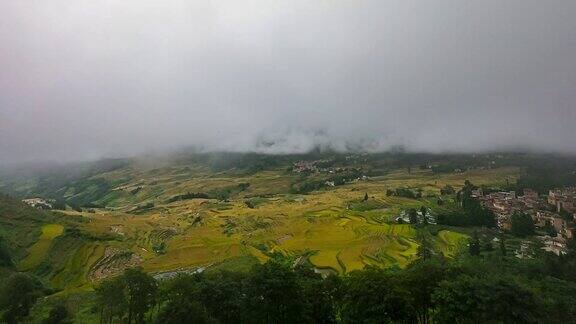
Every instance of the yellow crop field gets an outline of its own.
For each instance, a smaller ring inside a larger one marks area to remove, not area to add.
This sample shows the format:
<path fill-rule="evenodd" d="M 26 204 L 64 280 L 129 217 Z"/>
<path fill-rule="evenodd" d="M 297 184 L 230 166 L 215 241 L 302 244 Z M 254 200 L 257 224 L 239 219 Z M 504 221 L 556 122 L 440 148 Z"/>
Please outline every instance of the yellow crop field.
<path fill-rule="evenodd" d="M 42 227 L 42 232 L 37 242 L 29 248 L 27 257 L 21 261 L 18 265 L 19 271 L 25 271 L 33 268 L 42 262 L 46 254 L 49 250 L 51 244 L 54 239 L 62 234 L 64 230 L 64 226 L 57 224 L 47 224 Z"/>
<path fill-rule="evenodd" d="M 476 184 L 499 185 L 515 180 L 521 173 L 518 168 L 501 168 L 489 170 L 473 170 L 460 173 L 434 174 L 428 170 L 396 170 L 385 175 L 313 192 L 304 195 L 288 193 L 292 178 L 282 170 L 272 170 L 232 177 L 199 169 L 194 177 L 181 176 L 178 169 L 170 171 L 154 171 L 153 176 L 142 172 L 128 188 L 143 187 L 134 197 L 154 197 L 154 207 L 138 213 L 130 213 L 134 198 L 121 198 L 118 202 L 128 202 L 126 207 L 99 209 L 94 212 L 80 214 L 87 220 L 79 225 L 82 230 L 95 236 L 112 235 L 119 239 L 96 245 L 90 243 L 80 248 L 69 262 L 69 268 L 75 268 L 73 285 L 80 286 L 86 281 L 86 274 L 108 247 L 135 254 L 142 268 L 152 273 L 209 266 L 233 266 L 242 262 L 225 262 L 229 260 L 248 260 L 266 262 L 275 251 L 290 257 L 306 260 L 318 269 L 329 269 L 342 274 L 368 265 L 404 267 L 417 258 L 418 242 L 418 229 L 409 224 L 396 224 L 395 219 L 401 211 L 408 208 L 433 207 L 436 201 L 432 198 L 413 199 L 387 195 L 386 190 L 402 187 L 422 188 L 423 192 L 437 195 L 442 187 L 449 184 L 459 189 L 467 179 Z M 187 192 L 203 192 L 236 185 L 250 183 L 247 188 L 229 200 L 197 199 L 167 201 L 170 197 Z M 433 248 L 447 256 L 454 256 L 468 237 L 464 234 L 444 229 L 432 236 Z M 62 233 L 62 228 L 46 227 L 40 240 L 30 250 L 29 256 L 19 265 L 23 268 L 30 268 L 41 262 L 43 253 L 49 248 L 50 239 Z M 63 272 L 52 279 L 62 286 Z M 111 178 L 127 176 L 120 172 L 106 175 Z M 158 182 L 165 190 L 146 187 Z M 367 201 L 362 201 L 365 194 L 369 197 Z"/>

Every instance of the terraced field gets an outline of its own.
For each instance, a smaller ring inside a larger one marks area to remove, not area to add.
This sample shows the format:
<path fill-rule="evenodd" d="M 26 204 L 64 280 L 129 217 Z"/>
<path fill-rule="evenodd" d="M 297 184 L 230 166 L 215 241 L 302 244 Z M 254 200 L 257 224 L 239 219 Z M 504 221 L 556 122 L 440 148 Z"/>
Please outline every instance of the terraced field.
<path fill-rule="evenodd" d="M 445 230 L 443 230 L 438 232 L 438 239 L 436 242 L 436 248 L 444 254 L 444 255 L 451 256 L 458 252 L 467 237 L 467 235 L 461 233 Z"/>
<path fill-rule="evenodd" d="M 100 212 L 85 216 L 91 219 L 84 230 L 102 233 L 120 230 L 125 248 L 143 257 L 142 264 L 147 271 L 156 272 L 218 264 L 226 260 L 248 255 L 262 261 L 271 253 L 278 252 L 295 257 L 306 256 L 313 265 L 321 269 L 330 269 L 342 273 L 372 265 L 388 266 L 395 265 L 404 266 L 415 259 L 418 246 L 417 231 L 410 225 L 392 223 L 393 218 L 403 209 L 422 206 L 435 207 L 435 199 L 413 199 L 385 196 L 386 189 L 408 184 L 436 192 L 446 184 L 461 186 L 466 178 L 479 183 L 502 184 L 507 177 L 514 178 L 516 169 L 503 169 L 444 176 L 421 172 L 407 174 L 403 171 L 394 172 L 387 176 L 303 195 L 277 193 L 264 197 L 260 195 L 270 189 L 270 184 L 263 181 L 260 188 L 261 173 L 251 177 L 235 179 L 188 179 L 187 186 L 179 191 L 211 190 L 216 186 L 227 186 L 248 181 L 251 187 L 226 203 L 207 199 L 197 199 L 155 204 L 154 208 L 139 215 Z M 467 236 L 450 230 L 441 230 L 434 238 L 434 245 L 437 250 L 449 256 L 455 253 Z M 163 241 L 166 250 L 159 254 L 153 252 L 152 242 Z M 267 171 L 265 177 L 276 179 L 287 177 L 279 171 L 275 172 Z M 246 203 L 247 197 L 259 197 L 256 206 L 248 207 Z M 367 202 L 358 202 L 365 192 L 371 197 Z M 165 182 L 170 182 L 169 178 L 163 178 Z M 278 183 L 288 183 L 285 179 Z M 171 194 L 179 193 L 171 190 Z"/>
<path fill-rule="evenodd" d="M 64 230 L 64 226 L 57 224 L 49 224 L 42 227 L 42 232 L 37 242 L 29 248 L 27 257 L 21 261 L 18 265 L 19 271 L 26 271 L 31 269 L 35 267 L 41 263 L 48 252 L 52 243 L 54 239 L 62 234 Z"/>
<path fill-rule="evenodd" d="M 94 204 L 107 206 L 78 212 L 70 210 L 64 212 L 71 218 L 79 232 L 64 235 L 64 226 L 57 224 L 45 225 L 37 242 L 28 249 L 28 255 L 18 263 L 20 269 L 42 272 L 47 262 L 51 264 L 47 278 L 55 287 L 78 288 L 119 272 L 129 266 L 139 265 L 152 274 L 205 267 L 236 269 L 248 269 L 254 262 L 264 262 L 275 253 L 281 253 L 297 262 L 309 262 L 319 271 L 346 273 L 369 265 L 403 267 L 417 258 L 419 235 L 425 229 L 396 223 L 395 219 L 402 210 L 424 206 L 438 212 L 450 207 L 437 205 L 439 189 L 449 184 L 459 189 L 467 179 L 476 184 L 497 186 L 516 179 L 521 171 L 515 168 L 467 171 L 462 173 L 434 174 L 429 170 L 398 170 L 379 176 L 302 194 L 291 193 L 291 184 L 300 179 L 282 168 L 263 171 L 250 174 L 215 173 L 203 168 L 176 166 L 140 170 L 135 165 L 99 175 L 90 179 L 91 183 L 104 179 L 115 186 Z M 458 252 L 467 236 L 456 229 L 435 227 L 431 239 L 435 252 L 450 256 Z M 414 199 L 386 195 L 386 190 L 400 187 L 421 188 L 424 198 Z M 200 198 L 174 198 L 189 193 L 216 193 L 224 191 L 230 195 L 228 199 Z M 72 197 L 83 194 L 70 189 Z"/>

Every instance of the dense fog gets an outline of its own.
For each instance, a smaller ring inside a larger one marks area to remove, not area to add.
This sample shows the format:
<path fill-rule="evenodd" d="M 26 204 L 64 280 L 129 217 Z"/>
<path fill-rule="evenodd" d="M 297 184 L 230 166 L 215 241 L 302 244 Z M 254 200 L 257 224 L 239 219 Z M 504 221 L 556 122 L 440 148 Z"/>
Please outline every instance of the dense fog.
<path fill-rule="evenodd" d="M 0 163 L 35 161 L 69 161 L 132 155 L 187 146 L 203 150 L 251 151 L 277 153 L 303 152 L 318 146 L 338 150 L 379 151 L 401 146 L 410 151 L 445 152 L 519 149 L 566 153 L 576 153 L 576 2 L 527 0 L 449 1 L 339 1 L 254 1 L 125 0 L 121 1 L 61 0 L 0 1 Z"/>

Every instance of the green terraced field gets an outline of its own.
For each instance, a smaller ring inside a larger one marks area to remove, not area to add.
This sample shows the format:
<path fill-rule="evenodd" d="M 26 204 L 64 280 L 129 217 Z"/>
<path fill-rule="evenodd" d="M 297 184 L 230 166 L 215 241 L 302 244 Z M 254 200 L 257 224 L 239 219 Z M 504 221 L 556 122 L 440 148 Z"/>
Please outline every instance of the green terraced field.
<path fill-rule="evenodd" d="M 448 256 L 455 255 L 461 247 L 461 245 L 467 240 L 468 236 L 464 234 L 452 231 L 443 230 L 438 233 L 438 238 L 436 247 L 443 253 Z"/>

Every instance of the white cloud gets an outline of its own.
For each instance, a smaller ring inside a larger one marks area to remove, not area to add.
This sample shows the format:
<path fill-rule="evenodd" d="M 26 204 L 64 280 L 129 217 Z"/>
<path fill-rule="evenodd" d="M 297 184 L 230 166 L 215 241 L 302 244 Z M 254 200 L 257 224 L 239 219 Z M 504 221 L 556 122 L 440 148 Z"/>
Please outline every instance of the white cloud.
<path fill-rule="evenodd" d="M 303 151 L 320 144 L 342 150 L 360 146 L 373 151 L 404 144 L 408 149 L 431 151 L 452 150 L 472 151 L 518 147 L 561 152 L 576 152 L 575 132 L 576 116 L 576 19 L 576 3 L 567 0 L 544 3 L 534 0 L 490 1 L 256 1 L 157 1 L 145 0 L 103 1 L 1 1 L 0 11 L 0 161 L 40 159 L 77 159 L 136 154 L 148 150 L 192 145 L 207 149 L 276 152 Z"/>

